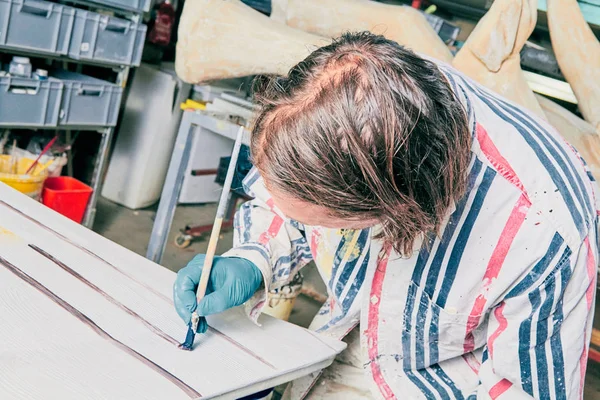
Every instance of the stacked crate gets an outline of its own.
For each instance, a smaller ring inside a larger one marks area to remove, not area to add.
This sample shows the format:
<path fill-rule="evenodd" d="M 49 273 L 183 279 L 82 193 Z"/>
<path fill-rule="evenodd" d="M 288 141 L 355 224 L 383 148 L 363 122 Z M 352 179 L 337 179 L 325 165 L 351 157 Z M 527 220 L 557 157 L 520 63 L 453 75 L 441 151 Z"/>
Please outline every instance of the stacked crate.
<path fill-rule="evenodd" d="M 88 227 L 92 224 L 95 211 L 96 195 L 100 188 L 100 179 L 106 160 L 112 129 L 117 124 L 123 89 L 129 68 L 140 65 L 147 27 L 141 23 L 141 15 L 150 9 L 151 0 L 70 0 L 89 6 L 110 9 L 123 17 L 109 16 L 61 3 L 38 0 L 0 0 L 0 51 L 17 55 L 58 58 L 73 62 L 91 64 L 119 70 L 119 77 L 116 84 L 72 72 L 53 70 L 47 80 L 9 76 L 0 76 L 0 128 L 74 129 L 99 131 L 104 134 L 98 154 L 92 186 L 94 191 L 84 222 Z"/>

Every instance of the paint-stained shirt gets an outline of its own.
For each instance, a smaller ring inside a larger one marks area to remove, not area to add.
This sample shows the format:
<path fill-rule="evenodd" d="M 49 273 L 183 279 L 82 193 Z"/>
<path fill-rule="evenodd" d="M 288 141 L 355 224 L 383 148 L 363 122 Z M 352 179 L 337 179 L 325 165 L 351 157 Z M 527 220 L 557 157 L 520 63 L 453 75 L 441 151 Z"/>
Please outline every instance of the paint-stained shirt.
<path fill-rule="evenodd" d="M 340 339 L 360 321 L 365 372 L 369 375 L 374 395 L 386 399 L 522 399 L 526 398 L 581 399 L 591 328 L 598 258 L 597 209 L 594 181 L 581 156 L 546 122 L 479 85 L 444 64 L 439 66 L 467 113 L 472 134 L 472 156 L 468 170 L 468 191 L 451 209 L 439 235 L 424 236 L 412 258 L 402 258 L 374 238 L 379 227 L 361 230 L 338 230 L 300 224 L 285 218 L 276 208 L 256 169 L 245 180 L 246 189 L 255 199 L 244 204 L 236 217 L 234 247 L 227 255 L 244 257 L 255 263 L 264 273 L 267 290 L 283 286 L 309 261 L 314 261 L 328 287 L 329 298 L 310 328 Z M 248 304 L 255 318 L 266 298 L 263 290 Z M 301 398 L 305 389 L 295 392 Z"/>

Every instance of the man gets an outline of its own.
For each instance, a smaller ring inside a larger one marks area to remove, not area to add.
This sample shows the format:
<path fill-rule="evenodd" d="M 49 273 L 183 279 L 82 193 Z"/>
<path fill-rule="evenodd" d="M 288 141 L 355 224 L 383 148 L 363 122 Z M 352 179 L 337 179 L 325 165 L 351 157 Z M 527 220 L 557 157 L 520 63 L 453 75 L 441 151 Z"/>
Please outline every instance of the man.
<path fill-rule="evenodd" d="M 350 33 L 312 54 L 283 77 L 263 78 L 255 96 L 262 107 L 253 126 L 251 149 L 255 168 L 245 180 L 246 189 L 254 198 L 237 213 L 234 249 L 214 261 L 210 291 L 197 308 L 202 316 L 245 303 L 255 319 L 265 303 L 265 290 L 282 286 L 313 259 L 328 285 L 330 298 L 311 327 L 341 339 L 360 320 L 364 372 L 374 398 L 396 399 L 517 398 L 581 398 L 592 320 L 598 252 L 594 183 L 579 155 L 547 124 L 518 106 L 500 98 L 445 65 L 437 65 L 378 35 Z M 186 323 L 196 306 L 194 295 L 204 256 L 198 256 L 179 272 L 174 288 L 175 305 Z"/>

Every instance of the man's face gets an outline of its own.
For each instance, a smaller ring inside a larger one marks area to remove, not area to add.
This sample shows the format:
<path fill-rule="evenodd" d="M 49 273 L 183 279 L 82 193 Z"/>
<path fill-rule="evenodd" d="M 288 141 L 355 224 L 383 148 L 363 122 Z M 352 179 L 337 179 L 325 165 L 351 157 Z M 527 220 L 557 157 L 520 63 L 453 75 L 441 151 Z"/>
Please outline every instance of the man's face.
<path fill-rule="evenodd" d="M 379 222 L 377 220 L 351 219 L 344 219 L 333 217 L 329 211 L 324 207 L 312 204 L 292 197 L 275 190 L 269 190 L 274 201 L 275 205 L 286 217 L 308 226 L 317 226 L 335 229 L 362 229 L 374 226 Z"/>

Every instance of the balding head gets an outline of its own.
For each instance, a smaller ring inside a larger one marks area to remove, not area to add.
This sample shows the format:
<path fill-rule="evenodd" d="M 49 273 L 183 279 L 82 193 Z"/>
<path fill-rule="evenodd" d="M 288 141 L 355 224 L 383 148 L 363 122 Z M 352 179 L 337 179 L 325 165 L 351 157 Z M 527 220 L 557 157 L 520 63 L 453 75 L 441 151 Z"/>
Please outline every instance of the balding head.
<path fill-rule="evenodd" d="M 441 73 L 435 65 L 382 36 L 365 33 L 347 34 L 314 52 L 306 59 L 291 69 L 287 77 L 263 77 L 259 79 L 255 96 L 261 107 L 253 128 L 252 143 L 252 158 L 270 190 L 316 206 L 327 211 L 332 218 L 354 220 L 375 220 L 383 225 L 382 235 L 388 243 L 404 254 L 409 253 L 418 234 L 438 229 L 452 201 L 464 193 L 466 178 L 465 172 L 470 158 L 470 136 L 464 110 Z"/>

